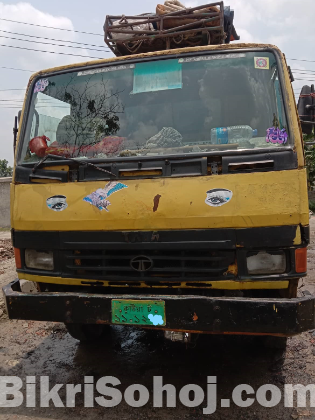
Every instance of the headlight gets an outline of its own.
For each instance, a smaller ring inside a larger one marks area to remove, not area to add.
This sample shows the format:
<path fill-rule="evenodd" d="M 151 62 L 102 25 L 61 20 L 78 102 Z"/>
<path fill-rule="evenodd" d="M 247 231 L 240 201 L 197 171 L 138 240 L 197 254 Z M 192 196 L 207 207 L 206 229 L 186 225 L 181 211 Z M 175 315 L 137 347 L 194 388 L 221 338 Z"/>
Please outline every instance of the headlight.
<path fill-rule="evenodd" d="M 283 274 L 286 270 L 286 257 L 284 252 L 269 253 L 265 251 L 259 251 L 256 255 L 252 255 L 247 257 L 247 265 L 248 273 L 257 275 L 266 274 Z"/>
<path fill-rule="evenodd" d="M 54 269 L 53 256 L 53 252 L 51 251 L 38 251 L 29 249 L 25 249 L 25 261 L 26 267 L 36 269 L 46 270 L 51 271 Z"/>

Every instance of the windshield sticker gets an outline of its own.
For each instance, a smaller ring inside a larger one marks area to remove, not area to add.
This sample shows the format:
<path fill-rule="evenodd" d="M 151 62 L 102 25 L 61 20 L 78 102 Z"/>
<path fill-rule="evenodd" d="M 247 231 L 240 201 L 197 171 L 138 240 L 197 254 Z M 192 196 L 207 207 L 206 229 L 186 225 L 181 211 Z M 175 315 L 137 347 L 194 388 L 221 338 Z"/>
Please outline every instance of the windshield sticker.
<path fill-rule="evenodd" d="M 240 58 L 244 58 L 247 56 L 244 54 L 217 54 L 219 55 L 204 56 L 185 58 L 178 59 L 179 63 L 187 63 L 191 62 L 208 61 L 216 60 L 229 59 Z"/>
<path fill-rule="evenodd" d="M 207 197 L 205 201 L 206 204 L 212 207 L 219 207 L 231 201 L 233 194 L 233 192 L 229 190 L 225 189 L 214 189 L 207 191 Z"/>
<path fill-rule="evenodd" d="M 41 79 L 36 82 L 34 90 L 34 93 L 37 93 L 45 91 L 46 88 L 49 84 L 48 79 Z"/>
<path fill-rule="evenodd" d="M 269 70 L 270 66 L 269 62 L 269 58 L 267 57 L 255 57 L 254 60 L 256 69 Z"/>
<path fill-rule="evenodd" d="M 111 195 L 125 188 L 129 188 L 125 184 L 118 182 L 109 182 L 105 187 L 104 189 L 99 189 L 87 196 L 83 198 L 83 200 L 96 207 L 100 210 L 104 210 L 108 212 L 109 212 L 108 206 L 112 204 L 110 202 L 108 199 Z"/>
<path fill-rule="evenodd" d="M 178 89 L 182 89 L 182 65 L 176 60 L 168 60 L 164 61 L 158 61 L 142 63 L 137 63 L 134 71 L 133 94 Z"/>
<path fill-rule="evenodd" d="M 66 197 L 62 195 L 57 195 L 51 197 L 46 200 L 46 203 L 49 209 L 59 212 L 65 210 L 68 206 L 67 202 L 66 201 Z"/>
<path fill-rule="evenodd" d="M 135 65 L 131 64 L 132 65 L 125 65 L 115 66 L 105 67 L 105 68 L 89 70 L 78 72 L 77 76 L 81 76 L 92 75 L 102 73 L 112 72 L 115 71 L 126 70 L 135 68 Z"/>
<path fill-rule="evenodd" d="M 268 129 L 267 130 L 266 142 L 268 143 L 279 144 L 286 144 L 288 140 L 288 135 L 285 129 L 282 129 L 273 127 Z"/>

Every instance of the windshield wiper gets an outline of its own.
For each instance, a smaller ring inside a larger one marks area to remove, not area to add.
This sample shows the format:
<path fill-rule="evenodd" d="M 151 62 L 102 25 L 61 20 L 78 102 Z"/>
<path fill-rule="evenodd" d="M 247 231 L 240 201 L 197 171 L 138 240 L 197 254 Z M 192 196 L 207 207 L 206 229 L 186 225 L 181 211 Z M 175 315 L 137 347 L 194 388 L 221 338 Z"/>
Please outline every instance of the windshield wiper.
<path fill-rule="evenodd" d="M 111 175 L 115 177 L 117 177 L 117 175 L 111 172 L 97 166 L 89 162 L 87 162 L 83 160 L 72 158 L 67 158 L 60 156 L 49 154 L 48 154 L 43 158 L 33 167 L 32 172 L 35 173 L 38 168 L 49 158 L 52 158 L 58 160 L 69 160 L 74 162 L 80 165 L 83 165 L 92 167 L 95 169 Z"/>

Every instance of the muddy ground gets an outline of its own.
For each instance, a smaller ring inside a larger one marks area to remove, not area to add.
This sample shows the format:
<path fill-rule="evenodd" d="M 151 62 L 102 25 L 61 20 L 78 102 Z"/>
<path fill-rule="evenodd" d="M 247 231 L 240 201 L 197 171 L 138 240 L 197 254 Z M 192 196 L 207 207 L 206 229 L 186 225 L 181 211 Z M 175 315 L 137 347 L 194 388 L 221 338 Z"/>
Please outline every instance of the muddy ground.
<path fill-rule="evenodd" d="M 0 408 L 0 419 L 65 419 L 69 417 L 76 419 L 145 419 L 149 418 L 162 419 L 198 419 L 208 417 L 215 419 L 293 419 L 303 418 L 315 419 L 315 408 L 283 408 L 283 399 L 278 406 L 271 408 L 263 408 L 257 402 L 247 408 L 240 408 L 231 403 L 231 408 L 220 408 L 211 416 L 204 416 L 202 410 L 206 404 L 196 408 L 186 408 L 178 400 L 176 408 L 153 408 L 152 400 L 153 376 L 164 376 L 164 382 L 175 385 L 178 393 L 183 386 L 189 384 L 196 384 L 206 390 L 206 376 L 218 376 L 218 400 L 231 397 L 233 388 L 239 384 L 250 384 L 256 391 L 262 384 L 273 384 L 283 390 L 284 384 L 308 384 L 315 383 L 315 330 L 290 339 L 286 352 L 267 350 L 258 344 L 257 340 L 239 337 L 201 336 L 193 349 L 181 344 L 165 341 L 162 337 L 154 333 L 131 328 L 119 327 L 112 328 L 110 335 L 97 345 L 80 344 L 67 333 L 63 325 L 58 323 L 15 321 L 7 318 L 2 295 L 0 295 L 0 375 L 17 376 L 23 379 L 27 376 L 50 376 L 51 386 L 58 384 L 83 384 L 83 376 L 94 376 L 96 380 L 104 376 L 114 376 L 122 382 L 118 388 L 123 392 L 129 385 L 137 383 L 144 385 L 150 390 L 150 399 L 147 405 L 141 408 L 131 408 L 125 402 L 114 408 L 84 408 L 82 396 L 78 395 L 75 408 L 26 408 L 24 404 L 18 408 Z M 0 287 L 15 279 L 14 261 L 8 249 L 9 241 L 0 241 Z M 309 253 L 308 277 L 301 281 L 300 294 L 307 290 L 315 295 L 315 217 L 311 217 L 312 235 Z M 65 391 L 62 389 L 59 394 L 64 401 Z"/>

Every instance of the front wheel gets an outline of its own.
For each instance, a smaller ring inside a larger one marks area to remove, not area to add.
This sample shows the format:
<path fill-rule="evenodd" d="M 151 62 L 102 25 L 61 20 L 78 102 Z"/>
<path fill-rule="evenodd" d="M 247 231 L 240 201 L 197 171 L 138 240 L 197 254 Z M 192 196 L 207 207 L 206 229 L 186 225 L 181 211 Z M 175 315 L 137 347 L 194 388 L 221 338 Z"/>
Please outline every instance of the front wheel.
<path fill-rule="evenodd" d="M 65 325 L 69 334 L 74 338 L 82 342 L 90 342 L 100 340 L 104 336 L 106 332 L 109 332 L 110 327 L 109 325 L 91 324 L 66 324 Z"/>

